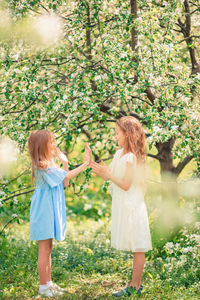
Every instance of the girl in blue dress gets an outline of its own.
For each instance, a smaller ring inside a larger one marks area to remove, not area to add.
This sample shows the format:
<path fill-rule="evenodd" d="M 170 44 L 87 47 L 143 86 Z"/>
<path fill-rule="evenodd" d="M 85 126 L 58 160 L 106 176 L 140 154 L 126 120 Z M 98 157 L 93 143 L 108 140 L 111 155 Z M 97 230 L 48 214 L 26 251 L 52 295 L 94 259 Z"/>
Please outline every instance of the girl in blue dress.
<path fill-rule="evenodd" d="M 89 165 L 91 158 L 91 151 L 88 145 L 86 144 L 84 161 L 82 165 L 71 171 L 68 170 L 68 161 L 66 156 L 57 148 L 53 134 L 47 130 L 36 130 L 31 133 L 28 140 L 28 147 L 32 162 L 32 180 L 34 177 L 37 185 L 32 197 L 30 213 L 30 236 L 31 240 L 37 240 L 39 245 L 38 264 L 38 271 L 40 279 L 40 284 L 39 293 L 44 296 L 53 297 L 60 295 L 67 291 L 63 289 L 51 281 L 51 261 L 52 241 L 53 237 L 57 240 L 64 240 L 65 236 L 66 224 L 65 199 L 64 192 L 64 186 L 68 186 L 70 179 L 77 175 Z M 63 163 L 63 169 L 59 168 L 54 162 L 53 158 L 57 158 Z"/>

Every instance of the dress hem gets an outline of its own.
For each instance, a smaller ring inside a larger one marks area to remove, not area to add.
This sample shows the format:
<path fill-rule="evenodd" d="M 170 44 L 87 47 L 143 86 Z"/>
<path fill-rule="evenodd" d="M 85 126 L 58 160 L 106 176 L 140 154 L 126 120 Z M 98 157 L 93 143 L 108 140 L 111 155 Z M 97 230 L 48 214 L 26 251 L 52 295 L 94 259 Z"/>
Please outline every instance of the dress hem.
<path fill-rule="evenodd" d="M 152 248 L 132 248 L 134 249 L 130 248 L 127 248 L 119 247 L 112 245 L 110 246 L 117 250 L 124 251 L 140 252 L 147 252 L 152 250 Z"/>
<path fill-rule="evenodd" d="M 49 236 L 51 237 L 37 238 L 30 238 L 31 241 L 38 241 L 43 240 L 54 239 L 58 241 L 62 241 L 65 240 L 65 236 L 64 238 L 57 238 L 54 236 Z"/>

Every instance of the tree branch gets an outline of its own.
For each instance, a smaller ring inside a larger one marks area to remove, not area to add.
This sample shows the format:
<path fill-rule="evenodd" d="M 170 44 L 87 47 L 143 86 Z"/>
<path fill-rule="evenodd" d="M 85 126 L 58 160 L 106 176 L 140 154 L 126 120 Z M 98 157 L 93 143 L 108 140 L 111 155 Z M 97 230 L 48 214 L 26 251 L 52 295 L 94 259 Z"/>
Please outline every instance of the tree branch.
<path fill-rule="evenodd" d="M 4 226 L 0 232 L 0 235 L 2 235 L 6 227 L 16 219 L 19 217 L 17 216 L 14 217 L 7 222 Z M 29 203 L 24 209 L 24 210 L 28 208 L 30 205 Z"/>
<path fill-rule="evenodd" d="M 100 110 L 105 113 L 106 113 L 111 116 L 117 118 L 119 118 L 123 116 L 125 116 L 128 114 L 125 111 L 121 110 L 118 112 L 119 113 L 114 116 L 111 112 L 108 111 L 112 108 L 110 106 L 103 104 L 100 105 Z M 147 125 L 147 122 L 142 120 L 142 118 L 141 118 L 136 114 L 131 112 L 129 115 L 134 117 L 139 120 L 145 125 Z"/>
<path fill-rule="evenodd" d="M 159 157 L 156 155 L 155 155 L 148 153 L 147 156 L 150 157 L 151 157 L 158 160 L 159 162 Z"/>
<path fill-rule="evenodd" d="M 193 158 L 193 156 L 188 156 L 184 158 L 183 161 L 178 163 L 178 164 L 174 169 L 174 173 L 178 175 L 179 175 L 184 168 Z"/>
<path fill-rule="evenodd" d="M 197 35 L 193 35 L 189 37 L 187 37 L 183 39 L 176 44 L 178 44 L 183 43 L 181 42 L 186 41 L 191 38 L 200 38 L 200 34 L 199 36 Z"/>
<path fill-rule="evenodd" d="M 190 15 L 191 15 L 196 12 L 199 11 L 200 11 L 200 5 L 199 7 L 190 13 Z"/>
<path fill-rule="evenodd" d="M 133 52 L 137 52 L 138 51 L 137 48 L 138 33 L 136 28 L 135 25 L 134 23 L 131 29 L 131 42 L 130 44 Z M 130 0 L 130 7 L 132 19 L 132 24 L 137 18 L 137 0 Z M 137 61 L 137 59 L 135 55 L 134 54 L 133 60 L 136 61 Z"/>
<path fill-rule="evenodd" d="M 192 1 L 189 1 L 189 3 L 197 7 L 198 7 L 199 3 L 198 4 Z"/>
<path fill-rule="evenodd" d="M 153 106 L 153 104 L 149 102 L 148 101 L 141 98 L 137 96 L 131 96 L 132 99 L 137 99 L 143 102 L 149 104 L 147 105 Z"/>
<path fill-rule="evenodd" d="M 49 10 L 42 4 L 40 2 L 40 6 L 49 14 L 50 14 Z"/>
<path fill-rule="evenodd" d="M 189 36 L 191 29 L 191 22 L 190 9 L 189 5 L 188 0 L 185 0 L 184 3 L 185 10 L 186 14 L 185 19 L 186 17 L 185 23 L 185 27 L 186 31 L 188 34 Z"/>
<path fill-rule="evenodd" d="M 10 111 L 10 110 L 2 114 L 3 116 L 8 114 L 12 114 L 21 113 L 27 110 L 36 102 L 37 98 L 35 98 L 26 108 L 21 110 L 15 111 Z M 11 109 L 14 108 L 13 106 Z"/>
<path fill-rule="evenodd" d="M 148 88 L 145 90 L 145 94 L 146 93 L 149 100 L 151 101 L 152 105 L 154 105 L 154 101 L 156 98 L 155 94 L 152 92 L 150 88 Z"/>
<path fill-rule="evenodd" d="M 8 200 L 18 196 L 30 193 L 34 191 L 34 189 L 21 193 L 15 194 L 2 200 L 2 202 L 6 202 Z"/>
<path fill-rule="evenodd" d="M 195 50 L 192 46 L 193 40 L 191 35 L 191 19 L 190 8 L 188 0 L 184 0 L 185 16 L 185 24 L 184 24 L 179 17 L 178 22 L 179 23 L 175 23 L 181 28 L 181 32 L 182 32 L 184 36 L 184 40 L 186 41 L 190 56 L 192 67 L 192 74 L 196 74 L 196 73 L 200 72 L 200 65 L 196 58 L 195 51 Z"/>
<path fill-rule="evenodd" d="M 12 179 L 8 182 L 6 184 L 2 183 L 1 186 L 7 186 L 11 183 L 19 178 L 23 175 L 27 173 L 28 171 L 29 170 L 24 170 L 23 172 L 14 178 Z"/>

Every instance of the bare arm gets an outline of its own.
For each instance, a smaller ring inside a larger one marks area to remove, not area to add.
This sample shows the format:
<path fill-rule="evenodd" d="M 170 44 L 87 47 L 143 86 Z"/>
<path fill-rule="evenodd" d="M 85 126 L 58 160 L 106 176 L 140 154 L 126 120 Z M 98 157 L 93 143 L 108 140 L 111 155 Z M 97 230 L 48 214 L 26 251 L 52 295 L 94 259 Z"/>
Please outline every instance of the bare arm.
<path fill-rule="evenodd" d="M 68 162 L 64 163 L 63 162 L 63 167 L 66 172 L 68 173 L 69 169 L 68 164 Z M 69 179 L 65 177 L 64 181 L 64 185 L 65 187 L 69 186 Z"/>
<path fill-rule="evenodd" d="M 73 170 L 67 172 L 64 182 L 65 182 L 65 180 L 69 182 L 69 180 L 76 176 L 88 166 L 91 161 L 92 156 L 91 149 L 90 149 L 88 144 L 86 144 L 85 149 L 85 153 L 84 160 L 83 164 L 82 164 L 78 167 Z"/>
<path fill-rule="evenodd" d="M 107 180 L 109 179 L 114 183 L 121 188 L 126 191 L 128 191 L 131 185 L 133 178 L 133 164 L 128 162 L 126 164 L 126 168 L 124 177 L 122 178 L 121 179 L 111 174 L 110 170 L 109 169 L 106 165 L 106 164 L 101 165 L 94 162 L 91 162 L 90 166 L 91 166 L 94 173 L 95 173 L 105 180 Z"/>
<path fill-rule="evenodd" d="M 124 190 L 127 191 L 129 190 L 133 179 L 133 164 L 128 162 L 126 164 L 126 168 L 124 177 L 122 179 L 118 178 L 115 176 L 111 174 L 110 179 L 110 180 Z"/>
<path fill-rule="evenodd" d="M 85 162 L 78 167 L 73 170 L 69 171 L 68 172 L 66 175 L 65 180 L 69 180 L 68 181 L 74 177 L 76 176 L 88 166 L 88 164 L 89 163 Z"/>

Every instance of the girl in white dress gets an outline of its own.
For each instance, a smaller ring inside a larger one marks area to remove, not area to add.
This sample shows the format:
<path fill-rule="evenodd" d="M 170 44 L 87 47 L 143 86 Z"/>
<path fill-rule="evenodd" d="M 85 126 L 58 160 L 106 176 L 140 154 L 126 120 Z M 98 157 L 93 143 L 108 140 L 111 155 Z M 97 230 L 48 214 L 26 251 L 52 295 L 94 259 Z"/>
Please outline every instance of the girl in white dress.
<path fill-rule="evenodd" d="M 144 199 L 144 169 L 146 153 L 145 134 L 143 129 L 139 121 L 133 117 L 127 116 L 119 119 L 116 124 L 116 140 L 121 149 L 116 152 L 109 168 L 104 164 L 98 164 L 94 162 L 91 162 L 92 171 L 94 172 L 105 180 L 112 180 L 111 190 L 112 202 L 111 239 L 111 245 L 118 250 L 125 250 L 133 252 L 133 269 L 131 282 L 126 288 L 119 292 L 113 294 L 113 296 L 118 297 L 125 295 L 129 296 L 134 293 L 140 294 L 143 287 L 141 284 L 141 279 L 145 261 L 145 252 L 151 250 L 152 248 L 147 211 Z"/>

